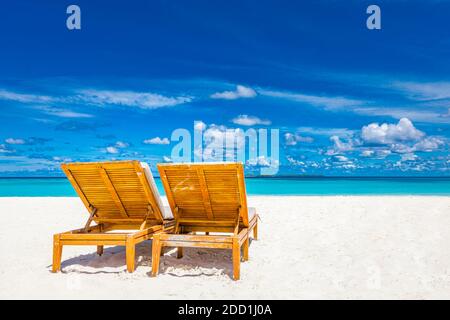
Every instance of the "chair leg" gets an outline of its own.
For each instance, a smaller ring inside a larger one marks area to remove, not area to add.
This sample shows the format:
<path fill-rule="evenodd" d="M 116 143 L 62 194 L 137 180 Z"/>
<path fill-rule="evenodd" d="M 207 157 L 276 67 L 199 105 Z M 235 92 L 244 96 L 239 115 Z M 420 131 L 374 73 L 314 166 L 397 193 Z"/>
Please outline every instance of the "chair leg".
<path fill-rule="evenodd" d="M 97 253 L 100 257 L 103 253 L 104 251 L 104 246 L 102 245 L 98 245 L 97 248 Z"/>
<path fill-rule="evenodd" d="M 61 262 L 63 245 L 61 244 L 59 239 L 59 235 L 54 235 L 53 248 L 53 257 L 52 272 L 56 273 L 57 272 L 61 270 Z"/>
<path fill-rule="evenodd" d="M 256 223 L 253 229 L 253 237 L 256 241 L 258 238 L 258 221 L 256 221 Z"/>
<path fill-rule="evenodd" d="M 151 276 L 154 277 L 158 274 L 159 270 L 160 258 L 161 246 L 161 242 L 158 234 L 153 236 L 152 251 L 152 267 Z"/>
<path fill-rule="evenodd" d="M 183 256 L 183 247 L 177 247 L 177 259 L 181 259 Z"/>
<path fill-rule="evenodd" d="M 127 271 L 130 273 L 134 272 L 135 268 L 135 242 L 133 237 L 128 237 L 126 241 L 126 257 Z"/>
<path fill-rule="evenodd" d="M 248 261 L 249 259 L 249 239 L 248 236 L 246 240 L 243 244 L 243 261 Z"/>
<path fill-rule="evenodd" d="M 239 280 L 240 278 L 240 261 L 241 257 L 239 244 L 239 240 L 236 236 L 236 238 L 233 238 L 232 250 L 233 270 L 233 279 L 235 280 Z"/>

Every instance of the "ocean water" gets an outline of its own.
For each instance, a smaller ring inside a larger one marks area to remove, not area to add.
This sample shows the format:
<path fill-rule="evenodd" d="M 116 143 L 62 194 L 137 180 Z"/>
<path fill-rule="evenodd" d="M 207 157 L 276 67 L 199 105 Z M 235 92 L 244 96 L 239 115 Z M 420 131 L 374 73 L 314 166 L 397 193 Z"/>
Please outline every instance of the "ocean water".
<path fill-rule="evenodd" d="M 442 178 L 437 177 L 429 178 L 389 177 L 384 178 L 362 177 L 340 178 L 325 177 L 312 177 L 310 178 L 246 178 L 247 193 L 251 195 L 441 195 L 450 196 L 450 177 Z M 76 196 L 75 192 L 67 179 L 63 178 L 0 178 L 0 197 L 61 196 Z M 160 179 L 156 178 L 156 183 L 161 194 L 165 194 Z"/>

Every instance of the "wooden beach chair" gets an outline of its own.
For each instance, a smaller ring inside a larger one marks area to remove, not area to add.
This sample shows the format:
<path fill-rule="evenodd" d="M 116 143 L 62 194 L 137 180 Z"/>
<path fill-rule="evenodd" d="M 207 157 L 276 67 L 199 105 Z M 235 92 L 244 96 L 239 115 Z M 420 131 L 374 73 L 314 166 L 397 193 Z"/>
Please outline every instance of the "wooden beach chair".
<path fill-rule="evenodd" d="M 53 272 L 59 271 L 61 267 L 61 259 L 63 246 L 70 245 L 97 245 L 97 254 L 102 255 L 104 245 L 119 245 L 126 246 L 126 262 L 128 272 L 133 272 L 135 268 L 135 245 L 150 238 L 158 232 L 171 232 L 174 228 L 174 222 L 169 208 L 164 209 L 160 200 L 158 191 L 149 168 L 147 164 L 136 161 L 116 161 L 112 162 L 70 163 L 61 165 L 62 169 L 90 214 L 83 228 L 54 235 L 53 256 Z M 96 225 L 91 225 L 94 221 Z"/>
<path fill-rule="evenodd" d="M 248 260 L 249 235 L 253 230 L 253 237 L 257 239 L 257 223 L 258 217 L 254 208 L 248 208 L 246 195 L 243 166 L 239 163 L 195 163 L 191 164 L 157 164 L 160 175 L 175 221 L 175 229 L 173 234 L 160 233 L 154 236 L 152 251 L 152 276 L 156 276 L 159 268 L 160 254 L 163 247 L 178 247 L 178 257 L 182 258 L 182 247 L 193 247 L 231 249 L 233 264 L 233 279 L 238 280 L 240 276 L 241 247 L 243 247 L 243 261 Z M 205 233 L 200 236 L 197 232 Z"/>

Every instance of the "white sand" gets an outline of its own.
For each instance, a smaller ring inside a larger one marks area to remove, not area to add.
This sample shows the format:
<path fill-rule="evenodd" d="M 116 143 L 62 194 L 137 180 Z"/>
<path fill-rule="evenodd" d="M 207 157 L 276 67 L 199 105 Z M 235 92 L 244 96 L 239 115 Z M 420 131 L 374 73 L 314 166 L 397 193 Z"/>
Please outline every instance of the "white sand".
<path fill-rule="evenodd" d="M 258 208 L 262 221 L 259 229 L 260 239 L 250 244 L 250 261 L 241 264 L 241 281 L 231 281 L 231 256 L 229 251 L 206 249 L 186 249 L 184 258 L 178 261 L 174 256 L 174 251 L 168 252 L 162 260 L 160 275 L 156 278 L 149 278 L 151 259 L 151 241 L 140 244 L 137 249 L 138 262 L 136 272 L 128 275 L 125 270 L 125 255 L 123 247 L 107 247 L 103 256 L 96 256 L 94 247 L 65 247 L 63 254 L 63 272 L 55 275 L 50 272 L 52 252 L 52 234 L 81 227 L 88 215 L 77 198 L 0 198 L 0 213 L 2 217 L 0 231 L 0 298 L 92 298 L 185 299 L 246 298 L 291 299 L 404 298 L 413 299 L 450 298 L 450 197 L 250 197 L 249 203 Z"/>

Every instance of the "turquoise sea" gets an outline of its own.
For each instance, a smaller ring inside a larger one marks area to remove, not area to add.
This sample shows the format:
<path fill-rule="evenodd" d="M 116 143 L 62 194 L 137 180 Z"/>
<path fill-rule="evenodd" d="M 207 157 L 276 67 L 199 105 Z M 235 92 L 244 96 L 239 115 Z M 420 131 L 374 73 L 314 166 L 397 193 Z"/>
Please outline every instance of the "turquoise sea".
<path fill-rule="evenodd" d="M 292 177 L 287 178 L 246 178 L 247 193 L 251 195 L 443 195 L 450 196 L 450 177 L 441 178 L 436 177 L 342 177 Z M 21 197 L 40 196 L 77 196 L 67 179 L 63 178 L 0 178 L 0 197 L 9 197 L 16 196 Z M 156 182 L 161 194 L 165 194 L 160 181 L 157 177 Z"/>

